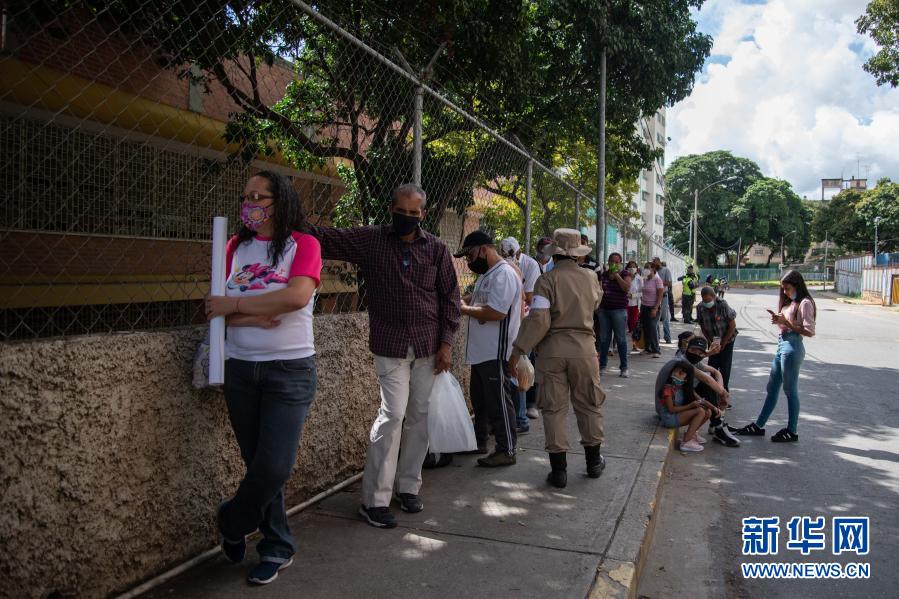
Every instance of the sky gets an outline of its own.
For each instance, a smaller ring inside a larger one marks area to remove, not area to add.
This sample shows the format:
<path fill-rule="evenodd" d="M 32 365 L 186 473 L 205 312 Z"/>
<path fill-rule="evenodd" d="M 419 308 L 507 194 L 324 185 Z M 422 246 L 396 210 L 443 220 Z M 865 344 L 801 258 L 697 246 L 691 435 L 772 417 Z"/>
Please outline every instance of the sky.
<path fill-rule="evenodd" d="M 868 0 L 708 0 L 695 15 L 701 31 L 714 37 L 714 45 L 701 74 L 697 78 L 691 95 L 668 110 L 666 135 L 671 138 L 665 157 L 668 164 L 679 156 L 721 149 L 755 160 L 765 175 L 788 180 L 800 197 L 821 198 L 820 179 L 869 175 L 869 186 L 884 175 L 899 181 L 899 88 L 879 87 L 861 65 L 877 50 L 870 38 L 856 34 L 855 19 L 862 14 Z"/>

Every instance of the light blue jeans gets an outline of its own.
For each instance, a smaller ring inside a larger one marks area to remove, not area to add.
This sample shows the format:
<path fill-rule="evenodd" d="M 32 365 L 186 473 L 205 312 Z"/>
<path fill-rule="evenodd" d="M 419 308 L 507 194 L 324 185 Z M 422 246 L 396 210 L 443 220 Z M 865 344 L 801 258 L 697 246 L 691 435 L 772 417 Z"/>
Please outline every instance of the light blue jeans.
<path fill-rule="evenodd" d="M 627 308 L 609 310 L 600 309 L 598 313 L 600 321 L 600 349 L 599 354 L 600 368 L 606 368 L 608 361 L 608 353 L 613 333 L 615 337 L 620 361 L 620 367 L 623 371 L 628 368 L 627 323 Z"/>
<path fill-rule="evenodd" d="M 778 401 L 782 386 L 788 402 L 788 430 L 793 433 L 797 433 L 800 404 L 798 390 L 798 384 L 800 369 L 805 355 L 805 351 L 802 336 L 794 332 L 786 332 L 781 334 L 777 350 L 772 365 L 767 386 L 767 396 L 761 412 L 756 421 L 758 427 L 763 429 Z"/>
<path fill-rule="evenodd" d="M 666 343 L 670 343 L 672 339 L 670 327 L 671 317 L 668 301 L 668 293 L 666 290 L 660 308 L 660 314 L 659 318 L 662 326 L 663 334 Z"/>

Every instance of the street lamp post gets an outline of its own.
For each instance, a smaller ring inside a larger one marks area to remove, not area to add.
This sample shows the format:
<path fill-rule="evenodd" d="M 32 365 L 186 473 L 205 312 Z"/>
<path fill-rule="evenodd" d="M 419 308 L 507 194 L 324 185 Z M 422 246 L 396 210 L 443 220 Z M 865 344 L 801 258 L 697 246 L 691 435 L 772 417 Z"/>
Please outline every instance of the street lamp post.
<path fill-rule="evenodd" d="M 708 185 L 704 188 L 702 190 L 694 189 L 694 207 L 692 223 L 692 238 L 693 242 L 692 255 L 694 265 L 697 265 L 698 241 L 698 200 L 700 194 L 717 184 L 732 180 L 736 178 L 735 176 L 730 176 L 714 182 Z"/>
<path fill-rule="evenodd" d="M 782 234 L 781 249 L 781 266 L 783 267 L 785 264 L 785 252 L 784 243 L 785 235 Z M 789 233 L 786 233 L 790 235 L 797 233 L 797 232 L 798 231 L 794 230 Z"/>
<path fill-rule="evenodd" d="M 883 219 L 878 215 L 874 220 L 874 226 L 875 230 L 874 241 L 873 267 L 877 265 L 878 241 L 878 230 L 879 222 Z"/>

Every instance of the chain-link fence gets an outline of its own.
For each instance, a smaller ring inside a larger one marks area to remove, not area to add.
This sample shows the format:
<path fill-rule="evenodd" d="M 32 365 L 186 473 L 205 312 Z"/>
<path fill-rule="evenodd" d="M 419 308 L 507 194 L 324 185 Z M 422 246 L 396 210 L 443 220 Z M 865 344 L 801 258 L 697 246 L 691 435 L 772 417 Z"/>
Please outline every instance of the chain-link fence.
<path fill-rule="evenodd" d="M 561 219 L 586 230 L 595 227 L 595 202 L 511 140 L 462 108 L 464 102 L 420 81 L 403 58 L 365 38 L 365 30 L 347 32 L 300 2 L 124 1 L 5 1 L 0 71 L 0 253 L 0 340 L 178 327 L 203 322 L 201 299 L 208 290 L 211 217 L 225 214 L 234 225 L 245 180 L 263 168 L 289 175 L 303 200 L 310 222 L 344 226 L 386 223 L 391 189 L 418 177 L 428 194 L 428 228 L 455 250 L 467 232 L 490 225 L 488 215 L 505 201 L 510 209 L 505 221 L 529 247 Z M 365 308 L 354 266 L 327 262 L 316 310 L 329 313 Z M 660 254 L 676 273 L 683 268 L 680 255 L 609 215 L 608 248 L 642 259 Z M 463 287 L 469 275 L 461 261 L 458 270 Z"/>

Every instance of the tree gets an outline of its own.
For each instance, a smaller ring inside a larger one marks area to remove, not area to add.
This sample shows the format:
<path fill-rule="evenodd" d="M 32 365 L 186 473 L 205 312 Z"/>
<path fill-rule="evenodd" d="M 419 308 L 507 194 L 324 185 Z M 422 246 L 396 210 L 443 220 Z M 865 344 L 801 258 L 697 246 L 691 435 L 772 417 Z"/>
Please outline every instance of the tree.
<path fill-rule="evenodd" d="M 873 250 L 875 219 L 880 218 L 878 225 L 879 251 L 893 251 L 899 248 L 899 184 L 893 182 L 888 178 L 881 178 L 874 188 L 864 191 L 849 189 L 842 191 L 821 207 L 813 222 L 812 231 L 814 238 L 820 241 L 826 236 L 843 250 L 849 253 L 865 253 Z"/>
<path fill-rule="evenodd" d="M 438 59 L 435 83 L 464 108 L 483 117 L 542 162 L 551 163 L 564 144 L 579 140 L 596 145 L 600 50 L 609 54 L 607 159 L 613 185 L 651 162 L 654 152 L 636 136 L 633 125 L 637 118 L 686 97 L 711 47 L 711 38 L 698 32 L 689 10 L 702 4 L 700 0 L 607 1 L 601 4 L 586 0 L 498 0 L 494 2 L 397 0 L 385 8 L 383 1 L 318 2 L 315 7 L 386 55 L 398 49 L 414 67 L 422 67 L 442 44 L 447 49 Z M 411 178 L 413 84 L 302 13 L 288 0 L 187 0 L 150 3 L 140 0 L 49 1 L 32 8 L 25 0 L 8 2 L 18 28 L 52 23 L 64 36 L 65 11 L 91 11 L 101 22 L 146 44 L 166 66 L 205 86 L 221 85 L 238 108 L 227 127 L 227 140 L 240 144 L 240 157 L 246 160 L 279 152 L 301 169 L 333 159 L 352 167 L 342 171 L 356 195 L 341 207 L 367 224 L 384 218 L 391 187 Z M 472 202 L 473 190 L 480 183 L 512 178 L 523 171 L 521 156 L 465 118 L 426 95 L 424 126 L 423 179 L 429 192 L 431 218 L 440 219 L 447 208 L 461 209 Z M 296 70 L 296 77 L 283 89 L 263 89 L 263 72 L 277 62 Z"/>
<path fill-rule="evenodd" d="M 789 183 L 785 181 L 771 178 L 762 178 L 753 182 L 733 205 L 729 213 L 739 225 L 742 247 L 747 250 L 754 244 L 764 245 L 770 249 L 766 266 L 770 264 L 773 255 L 782 247 L 794 262 L 803 257 L 810 245 L 809 231 L 811 215 Z M 786 263 L 786 256 L 781 256 L 783 262 Z"/>
<path fill-rule="evenodd" d="M 879 47 L 879 51 L 869 58 L 863 66 L 864 70 L 874 75 L 878 86 L 888 84 L 894 87 L 899 86 L 899 24 L 899 0 L 873 0 L 867 5 L 865 13 L 856 20 L 858 34 L 869 34 L 874 41 Z"/>
<path fill-rule="evenodd" d="M 871 241 L 876 218 L 879 219 L 877 228 L 878 244 L 878 252 L 887 252 L 899 249 L 899 183 L 894 183 L 888 178 L 882 178 L 877 183 L 876 187 L 865 192 L 863 197 L 857 206 L 858 215 L 867 226 L 866 233 Z M 858 240 L 862 245 L 865 240 Z"/>
<path fill-rule="evenodd" d="M 719 254 L 736 249 L 744 224 L 731 216 L 730 211 L 751 185 L 763 177 L 757 164 L 748 159 L 734 156 L 728 151 L 718 150 L 699 155 L 691 155 L 680 157 L 672 163 L 666 172 L 667 201 L 665 208 L 665 219 L 667 229 L 674 244 L 680 247 L 687 247 L 690 234 L 690 223 L 693 213 L 695 191 L 703 189 L 717 181 L 721 182 L 703 191 L 699 199 L 698 211 L 699 239 L 697 260 L 702 264 L 715 264 Z"/>

